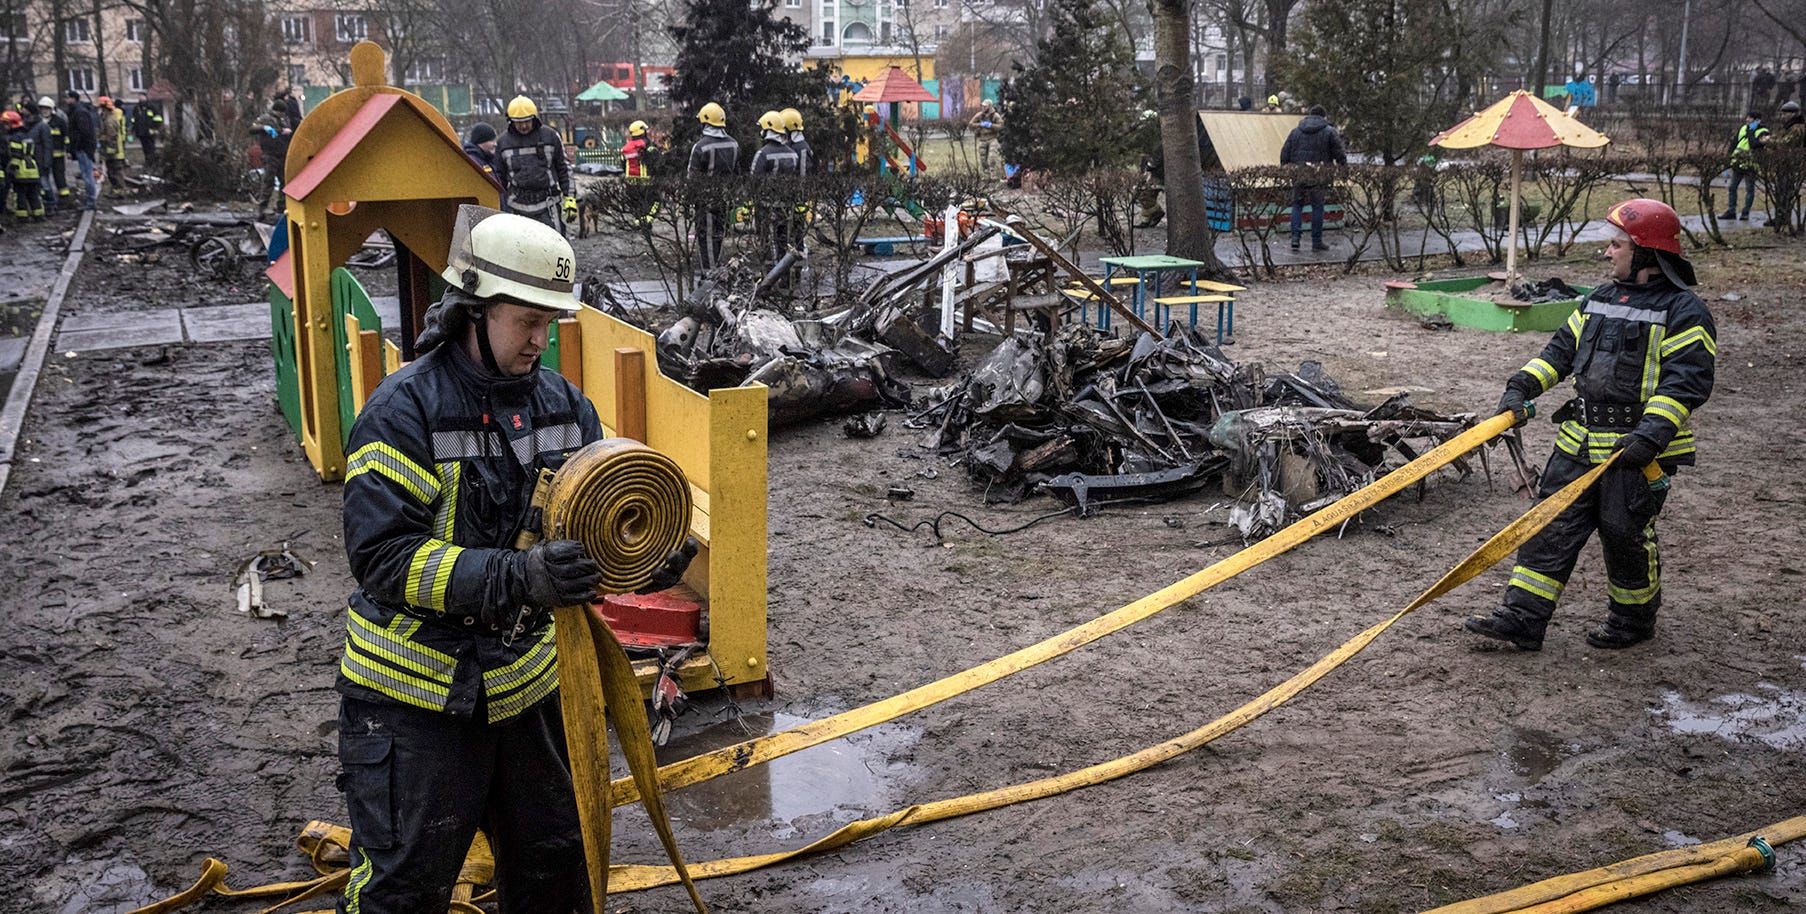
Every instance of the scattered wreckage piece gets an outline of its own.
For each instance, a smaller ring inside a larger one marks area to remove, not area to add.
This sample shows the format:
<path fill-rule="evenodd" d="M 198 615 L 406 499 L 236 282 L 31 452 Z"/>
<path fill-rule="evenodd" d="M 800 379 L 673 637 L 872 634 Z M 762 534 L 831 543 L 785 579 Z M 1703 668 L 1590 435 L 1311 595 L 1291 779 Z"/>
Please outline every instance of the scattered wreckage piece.
<path fill-rule="evenodd" d="M 924 431 L 923 446 L 953 456 L 1003 500 L 1017 500 L 1037 491 L 1055 494 L 1089 514 L 1095 502 L 1125 498 L 1169 500 L 1218 482 L 1247 504 L 1231 515 L 1246 537 L 1261 536 L 1372 481 L 1387 470 L 1388 453 L 1416 456 L 1415 442 L 1447 440 L 1473 424 L 1472 415 L 1443 415 L 1412 407 L 1403 393 L 1367 410 L 1350 400 L 1316 362 L 1305 362 L 1297 371 L 1268 376 L 1259 364 L 1235 364 L 1198 331 L 1185 328 L 1162 340 L 1147 333 L 1130 342 L 1081 326 L 1067 326 L 1052 343 L 1024 337 L 1007 337 L 962 380 L 930 394 L 928 405 L 910 416 L 909 425 Z"/>

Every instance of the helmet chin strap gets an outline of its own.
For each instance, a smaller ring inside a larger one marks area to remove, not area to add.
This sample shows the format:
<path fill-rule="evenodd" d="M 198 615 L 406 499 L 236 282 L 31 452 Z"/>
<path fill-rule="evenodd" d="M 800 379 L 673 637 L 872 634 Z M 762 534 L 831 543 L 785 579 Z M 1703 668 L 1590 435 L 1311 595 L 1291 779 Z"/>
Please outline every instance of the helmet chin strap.
<path fill-rule="evenodd" d="M 507 377 L 500 368 L 494 355 L 492 346 L 488 336 L 487 319 L 487 306 L 472 307 L 472 318 L 471 325 L 476 336 L 477 344 L 485 370 L 495 378 Z"/>

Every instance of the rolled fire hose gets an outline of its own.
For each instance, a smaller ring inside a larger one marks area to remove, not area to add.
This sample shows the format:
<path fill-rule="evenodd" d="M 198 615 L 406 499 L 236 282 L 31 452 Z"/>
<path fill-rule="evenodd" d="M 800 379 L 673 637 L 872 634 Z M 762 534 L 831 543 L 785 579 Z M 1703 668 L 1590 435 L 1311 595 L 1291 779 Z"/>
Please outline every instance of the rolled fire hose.
<path fill-rule="evenodd" d="M 708 911 L 686 869 L 663 804 L 649 722 L 631 664 L 613 632 L 588 605 L 554 608 L 562 713 L 594 910 L 603 914 L 608 886 L 612 813 L 607 722 L 612 719 L 635 785 L 671 863 L 671 871 L 686 887 L 698 913 Z M 542 510 L 544 537 L 579 541 L 602 569 L 602 593 L 629 593 L 648 584 L 666 556 L 682 544 L 690 528 L 692 503 L 687 481 L 675 461 L 635 440 L 616 438 L 591 443 L 572 455 L 548 483 L 543 473 L 533 501 Z"/>
<path fill-rule="evenodd" d="M 544 534 L 547 538 L 576 540 L 584 544 L 587 554 L 603 568 L 602 593 L 630 593 L 647 584 L 668 554 L 682 544 L 689 531 L 693 503 L 684 473 L 671 458 L 633 439 L 613 438 L 591 443 L 572 455 L 553 477 L 545 493 Z"/>

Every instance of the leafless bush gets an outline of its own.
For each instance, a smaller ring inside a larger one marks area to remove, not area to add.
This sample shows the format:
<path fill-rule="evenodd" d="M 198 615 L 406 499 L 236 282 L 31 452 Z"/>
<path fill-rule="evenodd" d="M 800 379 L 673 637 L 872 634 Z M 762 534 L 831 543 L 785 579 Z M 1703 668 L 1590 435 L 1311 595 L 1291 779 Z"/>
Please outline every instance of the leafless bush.
<path fill-rule="evenodd" d="M 1079 223 L 1090 225 L 1113 256 L 1129 256 L 1135 252 L 1134 221 L 1137 207 L 1135 201 L 1147 178 L 1135 170 L 1120 168 L 1097 168 L 1072 176 L 1048 176 L 1041 186 L 1050 211 L 1057 213 L 1068 223 L 1068 232 Z"/>

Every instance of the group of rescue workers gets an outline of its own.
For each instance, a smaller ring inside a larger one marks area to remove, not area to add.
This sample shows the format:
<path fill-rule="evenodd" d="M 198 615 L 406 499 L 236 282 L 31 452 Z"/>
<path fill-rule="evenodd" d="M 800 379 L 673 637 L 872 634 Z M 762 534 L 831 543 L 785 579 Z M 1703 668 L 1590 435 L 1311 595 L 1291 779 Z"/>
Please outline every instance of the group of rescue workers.
<path fill-rule="evenodd" d="M 508 128 L 498 136 L 494 127 L 481 121 L 468 129 L 463 142 L 464 152 L 502 185 L 502 210 L 541 222 L 563 234 L 577 220 L 579 207 L 561 133 L 541 121 L 536 104 L 526 96 L 518 96 L 507 105 Z M 748 161 L 747 172 L 756 177 L 805 176 L 816 173 L 815 156 L 805 136 L 803 116 L 796 108 L 765 112 L 757 119 L 762 142 Z M 667 151 L 654 140 L 649 123 L 637 119 L 627 127 L 627 138 L 620 151 L 631 203 L 642 226 L 649 226 L 658 209 L 651 179 L 666 169 Z M 727 132 L 727 115 L 721 104 L 711 102 L 701 106 L 696 115 L 703 133 L 690 149 L 685 173 L 692 177 L 724 177 L 742 173 L 740 144 Z M 724 199 L 698 205 L 694 218 L 698 268 L 706 270 L 718 265 L 732 214 Z M 792 203 L 772 218 L 755 217 L 759 234 L 773 261 L 793 245 L 801 245 L 807 208 Z"/>
<path fill-rule="evenodd" d="M 94 210 L 103 176 L 115 192 L 125 190 L 128 118 L 112 98 L 102 95 L 89 105 L 77 90 L 67 90 L 62 108 L 49 96 L 21 99 L 16 107 L 0 113 L 0 170 L 6 179 L 0 185 L 0 211 L 9 210 L 17 221 L 41 221 L 65 207 Z M 129 127 L 142 143 L 147 163 L 154 163 L 156 139 L 161 134 L 162 118 L 152 103 L 142 98 L 134 107 Z M 77 208 L 67 168 L 73 163 L 82 182 L 83 198 Z"/>

